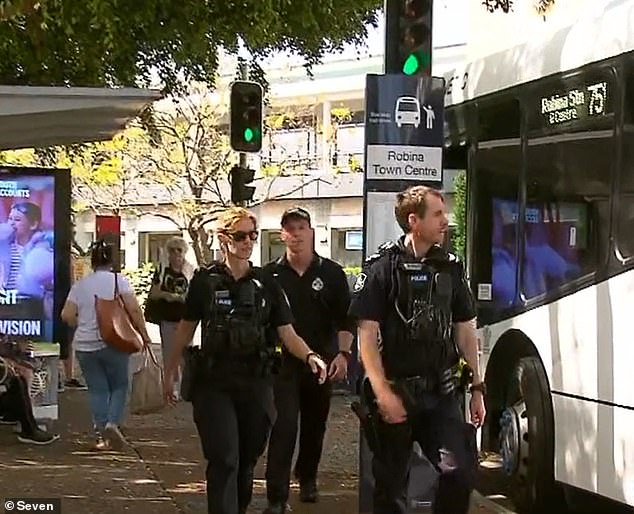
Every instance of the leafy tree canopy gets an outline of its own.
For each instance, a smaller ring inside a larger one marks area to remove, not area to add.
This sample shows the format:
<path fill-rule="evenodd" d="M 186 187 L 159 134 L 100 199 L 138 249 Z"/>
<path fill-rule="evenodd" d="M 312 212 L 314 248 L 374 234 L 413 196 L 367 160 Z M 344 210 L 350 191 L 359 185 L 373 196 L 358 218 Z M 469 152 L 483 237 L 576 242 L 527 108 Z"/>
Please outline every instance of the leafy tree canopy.
<path fill-rule="evenodd" d="M 201 81 L 212 85 L 218 62 L 218 52 L 222 48 L 231 53 L 237 52 L 241 39 L 253 57 L 252 68 L 257 69 L 257 60 L 278 51 L 289 51 L 303 55 L 308 66 L 318 62 L 323 53 L 340 50 L 344 44 L 363 42 L 367 35 L 367 27 L 377 25 L 377 10 L 383 3 L 379 0 L 222 0 L 5 0 L 0 3 L 0 83 L 19 85 L 67 85 L 84 86 L 149 85 L 155 73 L 171 92 L 183 81 Z"/>

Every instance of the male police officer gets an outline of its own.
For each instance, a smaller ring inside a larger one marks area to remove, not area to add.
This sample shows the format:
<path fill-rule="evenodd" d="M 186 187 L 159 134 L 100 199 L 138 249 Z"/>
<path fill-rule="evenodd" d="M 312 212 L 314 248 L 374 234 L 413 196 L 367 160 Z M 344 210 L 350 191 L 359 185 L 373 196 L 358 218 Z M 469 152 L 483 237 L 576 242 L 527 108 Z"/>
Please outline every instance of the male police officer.
<path fill-rule="evenodd" d="M 459 261 L 440 247 L 446 234 L 448 224 L 443 197 L 438 191 L 424 186 L 414 186 L 397 195 L 395 218 L 405 234 L 396 243 L 384 245 L 377 256 L 370 257 L 356 283 L 350 312 L 358 319 L 361 357 L 379 415 L 373 431 L 374 514 L 404 514 L 407 510 L 406 504 L 409 469 L 413 441 L 418 441 L 426 455 L 440 473 L 433 510 L 438 514 L 467 514 L 477 462 L 473 426 L 464 422 L 449 369 L 456 361 L 455 342 L 474 374 L 470 407 L 472 424 L 479 425 L 484 421 L 483 387 L 478 370 L 477 341 L 473 324 L 475 316 L 474 301 Z M 379 332 L 382 340 L 380 352 L 378 345 Z"/>
<path fill-rule="evenodd" d="M 295 319 L 294 326 L 297 332 L 312 348 L 329 361 L 329 381 L 320 386 L 299 359 L 283 350 L 281 370 L 275 381 L 275 402 L 278 415 L 272 431 L 268 449 L 266 474 L 268 506 L 265 514 L 284 514 L 288 499 L 291 468 L 297 433 L 298 414 L 301 418 L 298 456 L 295 467 L 295 475 L 300 484 L 300 501 L 305 502 L 316 502 L 318 498 L 316 479 L 330 405 L 332 380 L 345 379 L 352 344 L 354 325 L 348 315 L 350 292 L 345 274 L 341 266 L 333 261 L 319 256 L 314 250 L 314 234 L 309 213 L 298 206 L 284 211 L 281 220 L 281 237 L 286 246 L 286 254 L 263 268 L 285 289 Z M 335 337 L 338 345 L 335 350 Z"/>
<path fill-rule="evenodd" d="M 182 351 L 192 338 L 198 321 L 203 321 L 201 354 L 198 359 L 192 391 L 187 394 L 192 400 L 194 418 L 208 464 L 206 473 L 209 514 L 245 514 L 251 498 L 254 466 L 265 448 L 271 424 L 275 416 L 271 375 L 276 340 L 280 339 L 287 349 L 319 376 L 318 381 L 322 383 L 326 380 L 326 365 L 318 355 L 311 351 L 293 329 L 291 312 L 283 291 L 278 284 L 260 269 L 253 267 L 249 261 L 257 235 L 256 218 L 243 208 L 233 207 L 223 213 L 219 221 L 218 236 L 225 260 L 197 272 L 192 279 L 186 301 L 185 313 L 176 333 L 174 348 L 165 370 L 165 393 L 169 401 L 173 401 L 173 381 Z"/>

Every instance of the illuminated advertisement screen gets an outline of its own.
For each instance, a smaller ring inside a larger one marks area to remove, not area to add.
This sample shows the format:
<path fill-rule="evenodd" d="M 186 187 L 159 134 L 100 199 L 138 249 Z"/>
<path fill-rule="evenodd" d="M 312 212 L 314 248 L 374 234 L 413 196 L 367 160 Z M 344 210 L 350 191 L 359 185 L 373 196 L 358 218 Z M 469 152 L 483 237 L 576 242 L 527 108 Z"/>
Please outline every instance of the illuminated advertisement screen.
<path fill-rule="evenodd" d="M 26 339 L 38 342 L 57 342 L 62 298 L 67 293 L 70 275 L 69 244 L 69 224 L 70 196 L 66 186 L 62 199 L 57 197 L 61 194 L 60 183 L 68 183 L 68 174 L 61 170 L 38 170 L 14 168 L 0 168 L 0 334 L 19 339 Z"/>

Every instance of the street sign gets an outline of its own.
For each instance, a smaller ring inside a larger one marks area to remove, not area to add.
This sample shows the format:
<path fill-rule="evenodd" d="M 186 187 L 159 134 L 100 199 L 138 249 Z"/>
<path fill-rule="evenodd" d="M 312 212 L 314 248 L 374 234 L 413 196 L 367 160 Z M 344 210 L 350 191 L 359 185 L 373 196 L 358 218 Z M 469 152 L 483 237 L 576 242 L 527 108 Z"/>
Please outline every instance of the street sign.
<path fill-rule="evenodd" d="M 366 75 L 366 117 L 365 121 L 366 155 L 365 166 L 366 180 L 406 180 L 410 181 L 442 183 L 442 150 L 444 138 L 444 79 L 436 77 L 395 75 Z"/>

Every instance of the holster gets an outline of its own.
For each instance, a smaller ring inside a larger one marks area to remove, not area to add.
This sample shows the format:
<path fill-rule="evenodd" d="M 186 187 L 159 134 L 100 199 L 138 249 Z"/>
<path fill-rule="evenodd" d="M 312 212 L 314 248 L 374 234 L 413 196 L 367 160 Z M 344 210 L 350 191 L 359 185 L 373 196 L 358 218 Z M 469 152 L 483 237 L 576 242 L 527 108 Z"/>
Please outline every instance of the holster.
<path fill-rule="evenodd" d="M 369 381 L 366 377 L 362 383 L 360 394 L 360 401 L 352 402 L 351 409 L 358 418 L 360 422 L 361 429 L 366 439 L 369 448 L 375 456 L 381 455 L 381 447 L 379 435 L 379 427 L 380 417 L 375 397 Z"/>
<path fill-rule="evenodd" d="M 185 348 L 183 355 L 183 365 L 180 390 L 181 398 L 185 401 L 191 402 L 193 397 L 195 387 L 204 372 L 205 362 L 202 351 L 199 347 L 189 346 Z"/>

